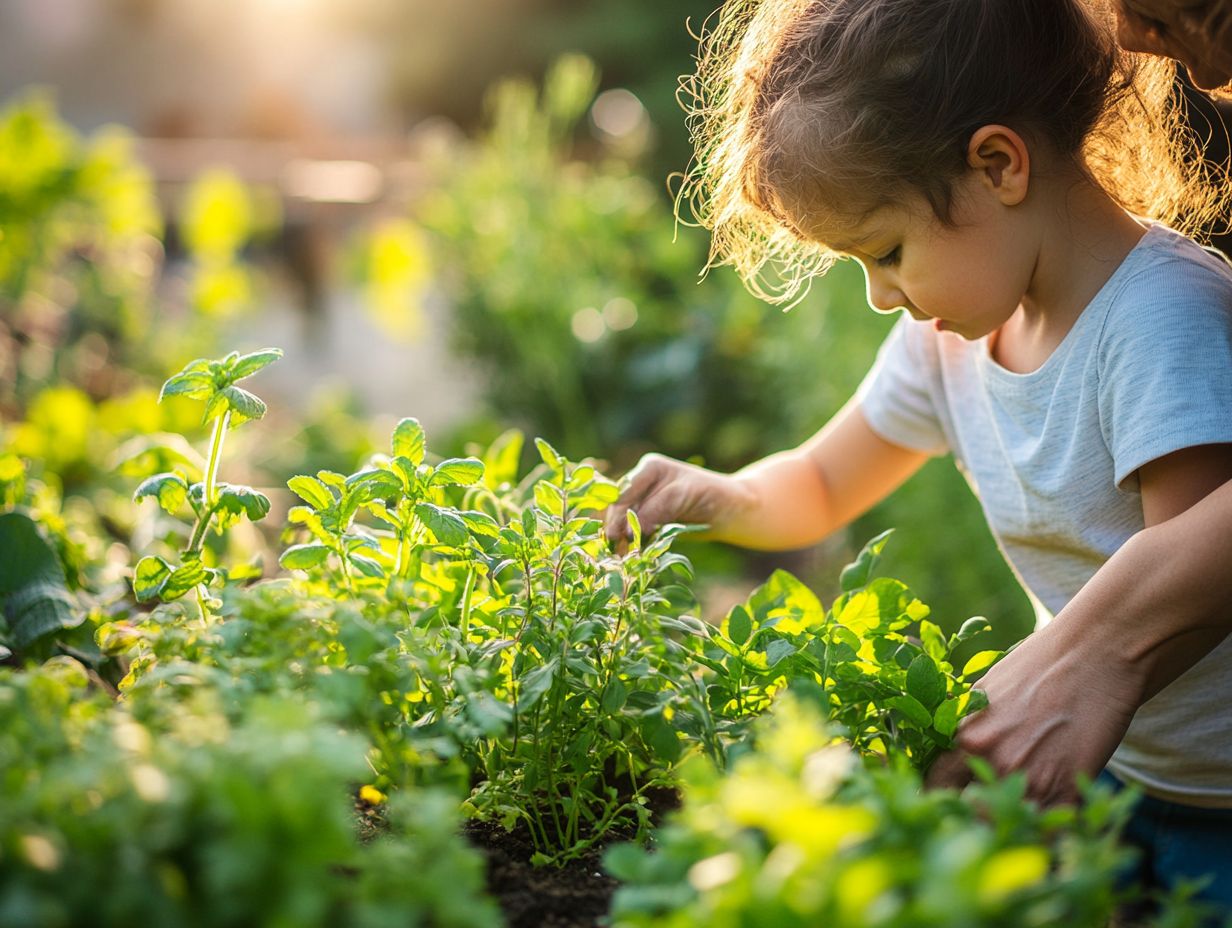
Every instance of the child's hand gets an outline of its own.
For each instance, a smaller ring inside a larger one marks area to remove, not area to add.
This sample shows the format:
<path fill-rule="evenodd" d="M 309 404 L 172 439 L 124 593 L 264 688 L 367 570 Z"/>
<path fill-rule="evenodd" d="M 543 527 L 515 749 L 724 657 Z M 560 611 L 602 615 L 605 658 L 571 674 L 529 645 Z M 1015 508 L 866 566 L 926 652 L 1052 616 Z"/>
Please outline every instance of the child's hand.
<path fill-rule="evenodd" d="M 751 491 L 734 476 L 722 474 L 658 454 L 648 454 L 623 478 L 621 497 L 607 509 L 605 528 L 608 538 L 614 545 L 628 540 L 629 532 L 626 512 L 631 509 L 636 513 L 644 534 L 648 536 L 666 523 L 704 524 L 710 527 L 709 537 L 720 536 L 721 528 L 733 514 L 749 505 Z"/>

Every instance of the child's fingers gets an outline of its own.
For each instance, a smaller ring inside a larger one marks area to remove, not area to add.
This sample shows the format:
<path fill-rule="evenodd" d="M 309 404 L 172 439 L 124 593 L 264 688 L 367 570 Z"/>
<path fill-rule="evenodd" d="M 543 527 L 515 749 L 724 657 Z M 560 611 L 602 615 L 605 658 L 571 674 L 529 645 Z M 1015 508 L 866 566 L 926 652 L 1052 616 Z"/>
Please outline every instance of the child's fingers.
<path fill-rule="evenodd" d="M 609 506 L 605 515 L 605 533 L 610 543 L 620 545 L 630 537 L 627 514 L 630 509 L 636 512 L 646 534 L 654 530 L 642 517 L 644 506 L 654 494 L 664 472 L 663 462 L 668 460 L 661 455 L 650 454 L 643 457 L 633 469 L 628 472 L 620 482 L 622 492 L 618 500 Z"/>

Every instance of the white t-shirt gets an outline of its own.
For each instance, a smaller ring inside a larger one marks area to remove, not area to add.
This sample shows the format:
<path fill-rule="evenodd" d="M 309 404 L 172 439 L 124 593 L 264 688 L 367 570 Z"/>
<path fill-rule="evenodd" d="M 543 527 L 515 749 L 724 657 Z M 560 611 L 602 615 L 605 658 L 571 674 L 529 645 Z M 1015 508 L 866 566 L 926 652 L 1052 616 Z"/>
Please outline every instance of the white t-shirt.
<path fill-rule="evenodd" d="M 997 543 L 1037 606 L 1041 625 L 1061 609 L 1126 540 L 1145 525 L 1136 472 L 1141 465 L 1183 448 L 1232 441 L 1232 267 L 1182 235 L 1159 225 L 1151 227 L 1082 313 L 1058 347 L 1041 367 L 1027 374 L 1012 373 L 992 359 L 987 339 L 970 341 L 905 316 L 892 330 L 856 396 L 873 431 L 895 444 L 935 454 L 952 453 L 979 498 Z M 1138 710 L 1108 769 L 1160 798 L 1195 805 L 1232 808 L 1232 643 L 1232 636 Z"/>

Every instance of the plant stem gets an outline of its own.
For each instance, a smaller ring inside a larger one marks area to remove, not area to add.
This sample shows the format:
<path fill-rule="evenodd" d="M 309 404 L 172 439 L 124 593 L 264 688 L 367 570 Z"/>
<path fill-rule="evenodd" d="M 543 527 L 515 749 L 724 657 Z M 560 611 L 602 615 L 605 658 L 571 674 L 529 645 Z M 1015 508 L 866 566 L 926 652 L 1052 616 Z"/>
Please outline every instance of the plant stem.
<path fill-rule="evenodd" d="M 462 609 L 461 620 L 460 626 L 463 632 L 467 633 L 469 628 L 471 605 L 471 601 L 475 583 L 476 571 L 473 565 L 468 568 L 466 580 L 464 586 L 461 605 Z"/>
<path fill-rule="evenodd" d="M 205 510 L 209 512 L 214 507 L 217 488 L 217 477 L 220 461 L 222 448 L 231 413 L 229 409 L 215 419 L 215 425 L 212 437 L 204 484 L 203 502 Z"/>

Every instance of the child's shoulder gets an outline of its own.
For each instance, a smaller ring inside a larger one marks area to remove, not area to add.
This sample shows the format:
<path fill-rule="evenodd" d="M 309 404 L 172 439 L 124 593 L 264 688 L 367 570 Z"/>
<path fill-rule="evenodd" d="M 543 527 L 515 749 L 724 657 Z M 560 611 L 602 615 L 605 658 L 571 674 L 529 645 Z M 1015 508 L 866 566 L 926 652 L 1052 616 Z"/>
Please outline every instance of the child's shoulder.
<path fill-rule="evenodd" d="M 1154 297 L 1161 289 L 1176 298 L 1186 287 L 1197 286 L 1203 289 L 1232 290 L 1232 263 L 1217 249 L 1202 246 L 1193 239 L 1163 224 L 1152 224 L 1125 261 L 1117 275 L 1120 279 L 1120 295 Z"/>
<path fill-rule="evenodd" d="M 1214 337 L 1222 342 L 1232 336 L 1232 266 L 1221 253 L 1201 246 L 1192 239 L 1162 225 L 1153 225 L 1115 274 L 1106 291 L 1098 341 L 1104 355 L 1123 349 L 1158 351 L 1164 343 L 1176 346 L 1200 344 Z"/>

